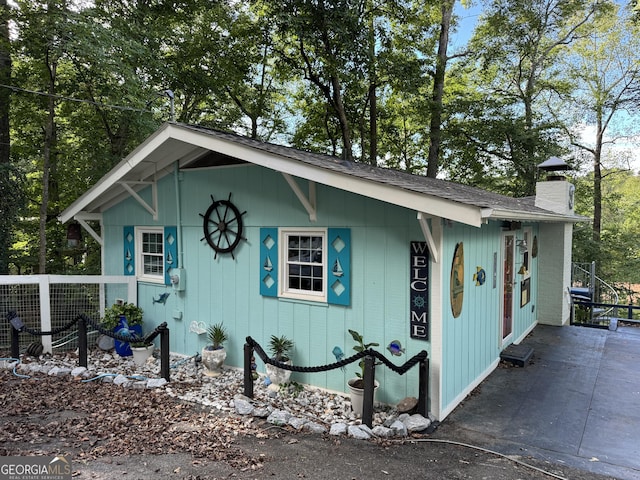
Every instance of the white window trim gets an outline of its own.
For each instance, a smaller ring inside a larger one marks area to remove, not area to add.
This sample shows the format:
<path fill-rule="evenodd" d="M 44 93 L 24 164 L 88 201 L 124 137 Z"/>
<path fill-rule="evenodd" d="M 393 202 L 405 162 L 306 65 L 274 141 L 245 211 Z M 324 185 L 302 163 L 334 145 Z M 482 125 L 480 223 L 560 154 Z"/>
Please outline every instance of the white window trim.
<path fill-rule="evenodd" d="M 165 248 L 164 243 L 164 227 L 135 227 L 135 241 L 136 263 L 136 278 L 141 281 L 153 283 L 164 284 L 165 282 L 164 267 L 161 274 L 156 275 L 146 274 L 144 272 L 144 264 L 143 257 L 145 254 L 143 251 L 143 243 L 142 241 L 144 233 L 149 233 L 160 234 L 162 238 L 162 265 L 164 265 Z"/>
<path fill-rule="evenodd" d="M 278 230 L 280 251 L 278 256 L 279 260 L 279 277 L 278 281 L 279 289 L 278 295 L 282 298 L 320 302 L 326 303 L 328 298 L 327 286 L 328 270 L 327 264 L 328 252 L 327 237 L 328 239 L 328 228 L 280 228 Z M 322 292 L 318 292 L 295 290 L 288 290 L 288 242 L 287 240 L 289 235 L 314 236 L 322 236 L 322 257 L 323 279 Z"/>

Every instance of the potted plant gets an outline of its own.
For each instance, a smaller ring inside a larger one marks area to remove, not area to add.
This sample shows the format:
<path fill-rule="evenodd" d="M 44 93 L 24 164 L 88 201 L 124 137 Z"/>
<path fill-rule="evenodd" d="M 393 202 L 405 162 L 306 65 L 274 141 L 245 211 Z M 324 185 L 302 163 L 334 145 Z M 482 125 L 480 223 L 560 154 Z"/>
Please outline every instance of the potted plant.
<path fill-rule="evenodd" d="M 279 336 L 272 335 L 269 342 L 269 350 L 272 356 L 271 358 L 276 361 L 290 365 L 292 364 L 289 356 L 294 347 L 294 341 L 283 335 L 278 337 Z M 280 385 L 288 382 L 292 372 L 288 370 L 269 364 L 265 364 L 266 373 L 274 389 L 278 389 Z"/>
<path fill-rule="evenodd" d="M 357 416 L 362 416 L 364 391 L 364 376 L 365 362 L 363 357 L 359 363 L 360 370 L 356 372 L 356 377 L 348 380 L 352 409 Z M 356 352 L 363 352 L 369 348 L 379 346 L 379 344 L 374 342 L 369 343 L 365 343 L 362 335 L 356 331 L 350 329 L 348 330 L 356 344 L 353 348 Z M 379 382 L 374 379 L 374 395 L 375 397 L 375 392 L 379 386 Z"/>
<path fill-rule="evenodd" d="M 223 345 L 226 340 L 228 340 L 228 334 L 226 329 L 223 325 L 223 322 L 208 326 L 207 333 L 208 338 L 211 343 L 203 348 L 201 355 L 203 364 L 205 368 L 204 373 L 208 376 L 214 377 L 221 375 L 221 368 L 226 357 L 226 351 Z"/>
<path fill-rule="evenodd" d="M 122 302 L 117 302 L 105 310 L 101 324 L 105 329 L 110 330 L 119 335 L 142 337 L 143 309 L 132 303 Z M 129 343 L 118 340 L 115 340 L 115 350 L 121 356 L 131 356 L 132 352 Z"/>
<path fill-rule="evenodd" d="M 133 358 L 134 363 L 139 366 L 144 365 L 147 360 L 153 353 L 154 347 L 153 343 L 149 342 L 141 341 L 133 341 L 129 343 L 132 352 Z"/>

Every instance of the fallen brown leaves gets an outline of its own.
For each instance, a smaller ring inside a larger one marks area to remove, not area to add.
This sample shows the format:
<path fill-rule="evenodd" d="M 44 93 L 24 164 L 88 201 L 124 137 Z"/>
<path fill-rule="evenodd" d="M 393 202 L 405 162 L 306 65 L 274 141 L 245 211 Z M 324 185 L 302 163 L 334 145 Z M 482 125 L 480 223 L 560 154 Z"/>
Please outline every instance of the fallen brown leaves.
<path fill-rule="evenodd" d="M 123 456 L 137 454 L 189 453 L 198 458 L 224 462 L 241 470 L 259 468 L 262 460 L 252 458 L 233 446 L 233 438 L 239 434 L 248 433 L 245 424 L 239 419 L 232 416 L 221 416 L 193 405 L 172 398 L 160 391 L 127 389 L 112 385 L 96 383 L 83 383 L 65 378 L 39 376 L 29 379 L 20 379 L 3 370 L 0 378 L 0 456 L 38 454 L 42 455 L 71 454 L 78 460 L 89 460 L 106 456 Z"/>

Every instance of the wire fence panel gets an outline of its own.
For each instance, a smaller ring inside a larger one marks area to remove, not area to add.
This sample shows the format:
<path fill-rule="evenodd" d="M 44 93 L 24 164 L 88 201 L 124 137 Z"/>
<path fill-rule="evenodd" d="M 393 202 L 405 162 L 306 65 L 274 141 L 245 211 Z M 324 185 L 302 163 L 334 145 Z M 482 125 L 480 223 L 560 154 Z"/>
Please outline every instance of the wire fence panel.
<path fill-rule="evenodd" d="M 0 276 L 0 313 L 4 320 L 9 312 L 16 312 L 27 328 L 47 332 L 54 332 L 67 324 L 82 313 L 96 320 L 102 318 L 105 308 L 113 304 L 118 299 L 137 304 L 136 282 L 134 277 L 124 276 L 83 276 L 39 275 L 37 276 Z M 77 349 L 77 332 L 73 329 L 38 338 L 27 335 L 20 335 L 20 351 L 33 341 L 42 341 L 44 353 L 52 353 L 54 348 L 58 351 L 69 351 Z M 0 329 L 0 349 L 7 350 L 11 342 L 11 333 L 9 321 L 3 320 Z M 98 335 L 94 332 L 93 339 Z"/>

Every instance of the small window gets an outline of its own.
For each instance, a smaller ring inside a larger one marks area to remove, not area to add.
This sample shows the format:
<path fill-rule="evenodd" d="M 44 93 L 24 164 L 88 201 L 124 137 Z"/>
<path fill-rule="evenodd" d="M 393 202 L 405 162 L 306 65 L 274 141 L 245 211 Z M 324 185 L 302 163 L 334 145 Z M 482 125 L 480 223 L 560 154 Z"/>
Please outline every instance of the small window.
<path fill-rule="evenodd" d="M 319 301 L 326 301 L 326 237 L 326 231 L 322 230 L 305 231 L 295 230 L 281 230 L 282 264 L 280 271 L 282 276 L 282 296 L 286 297 Z"/>
<path fill-rule="evenodd" d="M 136 231 L 136 240 L 137 244 L 136 249 L 138 253 L 137 265 L 139 265 L 137 275 L 139 279 L 153 282 L 164 283 L 164 251 L 163 228 L 138 228 Z"/>

